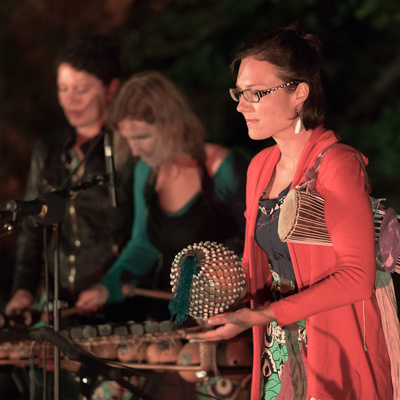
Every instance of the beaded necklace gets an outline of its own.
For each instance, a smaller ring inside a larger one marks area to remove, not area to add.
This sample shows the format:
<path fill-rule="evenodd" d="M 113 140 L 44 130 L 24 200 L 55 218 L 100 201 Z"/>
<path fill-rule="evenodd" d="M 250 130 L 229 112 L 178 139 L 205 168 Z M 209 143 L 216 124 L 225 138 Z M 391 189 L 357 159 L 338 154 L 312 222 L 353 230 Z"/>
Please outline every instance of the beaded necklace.
<path fill-rule="evenodd" d="M 285 199 L 287 194 L 287 189 L 291 186 L 289 185 L 286 189 L 281 192 L 281 193 L 285 193 L 279 198 L 278 198 L 277 202 L 273 208 L 269 209 L 266 208 L 260 204 L 264 197 L 266 192 L 267 192 L 268 186 L 266 188 L 260 198 L 258 203 L 258 207 L 261 212 L 265 215 L 270 216 L 273 220 L 273 213 L 278 210 L 279 210 Z"/>

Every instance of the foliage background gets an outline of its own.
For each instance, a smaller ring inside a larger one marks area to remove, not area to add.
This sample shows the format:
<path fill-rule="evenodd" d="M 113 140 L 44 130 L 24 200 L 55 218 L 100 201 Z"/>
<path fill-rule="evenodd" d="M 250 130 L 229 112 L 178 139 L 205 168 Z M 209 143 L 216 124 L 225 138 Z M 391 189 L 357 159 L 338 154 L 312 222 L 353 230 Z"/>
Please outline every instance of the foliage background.
<path fill-rule="evenodd" d="M 53 62 L 59 48 L 71 37 L 82 32 L 114 32 L 121 37 L 124 80 L 134 72 L 146 69 L 160 69 L 184 90 L 205 122 L 210 140 L 238 148 L 250 157 L 264 146 L 273 143 L 254 142 L 249 139 L 244 121 L 236 111 L 227 91 L 234 83 L 228 66 L 240 44 L 261 33 L 297 20 L 307 29 L 317 34 L 323 42 L 326 62 L 325 86 L 329 105 L 329 116 L 326 125 L 339 133 L 343 139 L 362 150 L 370 159 L 369 171 L 375 196 L 388 198 L 387 204 L 400 210 L 400 134 L 400 4 L 395 0 L 120 0 L 1 0 L 0 14 L 0 200 L 22 198 L 32 145 L 38 137 L 66 123 L 57 103 Z M 1 262 L 12 261 L 15 238 L 15 234 L 0 238 Z"/>

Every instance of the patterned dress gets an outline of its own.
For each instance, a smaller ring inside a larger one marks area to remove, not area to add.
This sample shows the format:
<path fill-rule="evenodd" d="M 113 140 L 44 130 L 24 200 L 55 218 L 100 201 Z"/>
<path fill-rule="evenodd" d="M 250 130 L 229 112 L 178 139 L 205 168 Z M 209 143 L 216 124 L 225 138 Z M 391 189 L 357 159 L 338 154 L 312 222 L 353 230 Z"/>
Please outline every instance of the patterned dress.
<path fill-rule="evenodd" d="M 307 340 L 304 319 L 281 328 L 275 321 L 267 325 L 261 357 L 261 382 L 260 399 L 267 400 L 283 400 L 288 399 L 305 400 L 307 396 L 307 385 L 305 363 Z M 298 291 L 287 244 L 280 240 L 277 231 L 280 209 L 291 185 L 281 192 L 276 199 L 263 199 L 265 191 L 259 201 L 259 209 L 255 231 L 255 237 L 258 244 L 267 254 L 270 262 L 269 268 L 272 274 L 272 293 L 275 301 L 293 294 Z"/>

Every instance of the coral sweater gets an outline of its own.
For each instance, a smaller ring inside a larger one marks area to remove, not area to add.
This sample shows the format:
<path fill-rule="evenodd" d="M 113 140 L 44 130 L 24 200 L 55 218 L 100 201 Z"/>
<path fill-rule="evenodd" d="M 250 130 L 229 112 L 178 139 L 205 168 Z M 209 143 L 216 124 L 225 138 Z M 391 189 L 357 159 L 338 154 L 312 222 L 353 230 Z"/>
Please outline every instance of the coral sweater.
<path fill-rule="evenodd" d="M 351 149 L 339 146 L 328 151 L 320 168 L 315 190 L 325 198 L 325 219 L 333 246 L 288 243 L 299 293 L 271 304 L 279 325 L 284 326 L 305 317 L 308 341 L 306 362 L 308 395 L 321 400 L 388 400 L 392 398 L 392 391 L 389 360 L 380 320 L 380 316 L 374 292 L 375 259 L 374 223 L 363 171 L 360 163 Z M 268 305 L 271 279 L 266 253 L 257 245 L 254 235 L 259 199 L 270 180 L 280 154 L 279 147 L 275 145 L 264 150 L 254 157 L 248 169 L 246 196 L 246 239 L 243 263 L 246 272 L 252 309 Z M 320 126 L 314 130 L 301 155 L 291 188 L 304 181 L 304 174 L 313 164 L 318 154 L 330 144 L 339 141 L 335 133 Z M 252 400 L 259 400 L 260 382 L 260 360 L 265 326 L 257 326 L 253 328 L 254 350 Z"/>

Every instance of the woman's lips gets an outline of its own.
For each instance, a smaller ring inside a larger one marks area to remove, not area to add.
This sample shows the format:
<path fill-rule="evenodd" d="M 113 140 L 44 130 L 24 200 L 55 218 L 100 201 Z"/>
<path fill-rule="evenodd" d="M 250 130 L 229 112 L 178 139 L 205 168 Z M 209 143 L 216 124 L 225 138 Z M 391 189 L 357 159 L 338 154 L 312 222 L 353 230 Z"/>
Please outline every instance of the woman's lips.
<path fill-rule="evenodd" d="M 67 115 L 70 117 L 75 118 L 80 116 L 81 114 L 81 112 L 80 111 L 70 110 L 68 112 L 67 110 Z"/>
<path fill-rule="evenodd" d="M 246 121 L 247 125 L 251 125 L 256 123 L 259 121 L 256 119 L 246 119 Z"/>

